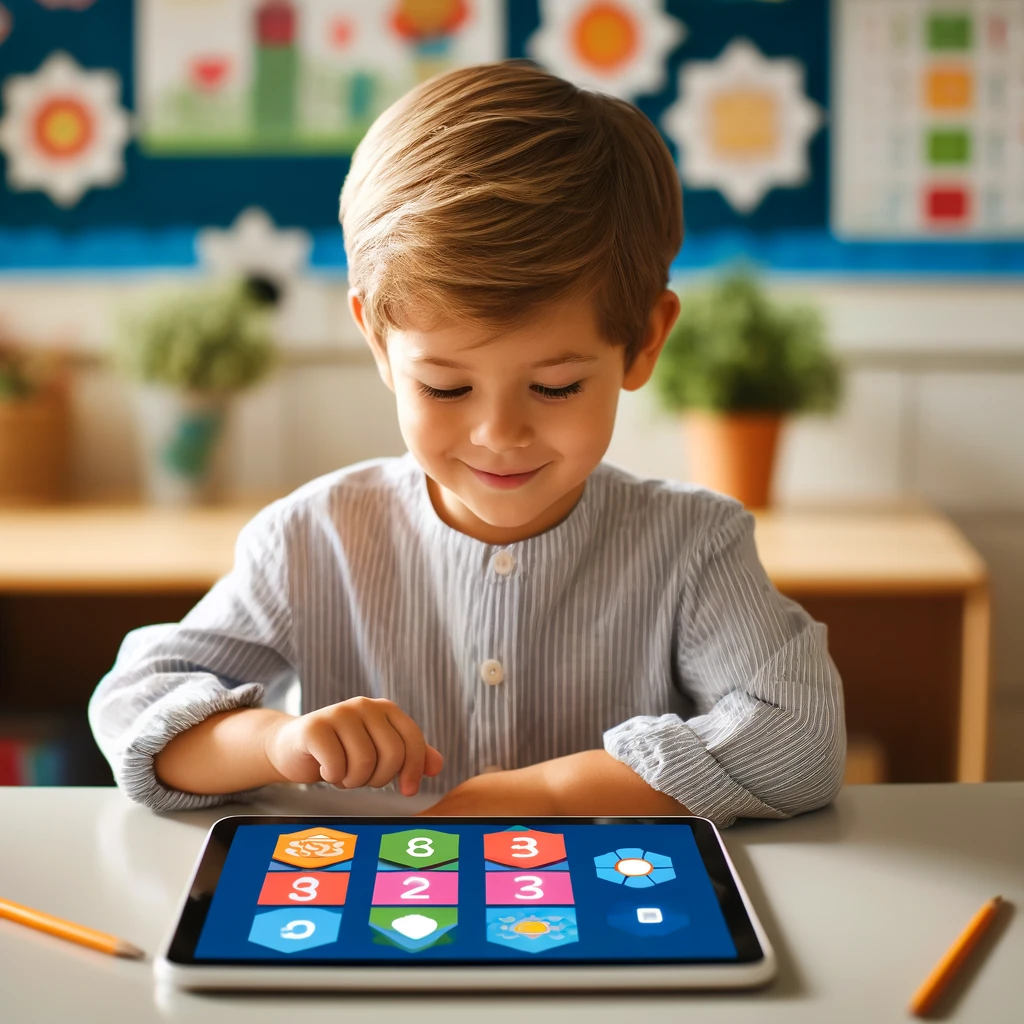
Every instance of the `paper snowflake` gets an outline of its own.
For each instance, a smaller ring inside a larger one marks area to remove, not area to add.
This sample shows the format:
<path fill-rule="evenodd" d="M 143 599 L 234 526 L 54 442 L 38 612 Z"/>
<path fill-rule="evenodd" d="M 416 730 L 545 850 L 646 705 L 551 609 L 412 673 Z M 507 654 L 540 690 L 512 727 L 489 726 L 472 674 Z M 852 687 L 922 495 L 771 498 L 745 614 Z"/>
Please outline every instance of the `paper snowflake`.
<path fill-rule="evenodd" d="M 109 187 L 121 180 L 124 174 L 123 151 L 130 134 L 128 113 L 119 105 L 121 82 L 119 74 L 110 70 L 85 71 L 66 53 L 59 52 L 52 54 L 34 74 L 9 76 L 3 84 L 4 117 L 0 123 L 0 146 L 7 155 L 7 180 L 11 190 L 39 190 L 47 192 L 56 204 L 67 207 L 75 205 L 85 191 L 93 187 Z"/>
<path fill-rule="evenodd" d="M 745 213 L 755 208 L 772 187 L 802 185 L 809 177 L 807 144 L 823 122 L 821 111 L 804 93 L 804 68 L 795 58 L 767 59 L 747 40 L 735 40 L 715 61 L 691 61 L 680 68 L 679 87 L 680 99 L 664 112 L 662 126 L 679 147 L 682 181 L 694 187 L 719 189 L 737 211 Z"/>
<path fill-rule="evenodd" d="M 531 57 L 554 73 L 584 87 L 629 100 L 636 95 L 661 91 L 667 80 L 665 62 L 668 55 L 686 36 L 685 25 L 665 12 L 661 0 L 541 0 L 541 26 L 528 42 L 527 51 Z"/>
<path fill-rule="evenodd" d="M 313 241 L 308 232 L 300 229 L 279 230 L 264 210 L 258 207 L 250 207 L 243 211 L 228 230 L 205 229 L 197 236 L 197 250 L 201 262 L 215 273 L 245 275 L 267 278 L 280 287 L 298 276 L 307 265 Z"/>

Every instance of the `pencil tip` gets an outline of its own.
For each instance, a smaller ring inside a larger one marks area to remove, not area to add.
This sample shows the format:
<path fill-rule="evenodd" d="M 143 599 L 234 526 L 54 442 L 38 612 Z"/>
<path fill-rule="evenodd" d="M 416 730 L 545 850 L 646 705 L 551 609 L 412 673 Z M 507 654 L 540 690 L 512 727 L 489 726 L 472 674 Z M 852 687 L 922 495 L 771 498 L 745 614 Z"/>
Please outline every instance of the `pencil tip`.
<path fill-rule="evenodd" d="M 143 959 L 145 956 L 145 952 L 136 946 L 121 939 L 117 944 L 116 955 L 126 958 L 135 959 Z"/>

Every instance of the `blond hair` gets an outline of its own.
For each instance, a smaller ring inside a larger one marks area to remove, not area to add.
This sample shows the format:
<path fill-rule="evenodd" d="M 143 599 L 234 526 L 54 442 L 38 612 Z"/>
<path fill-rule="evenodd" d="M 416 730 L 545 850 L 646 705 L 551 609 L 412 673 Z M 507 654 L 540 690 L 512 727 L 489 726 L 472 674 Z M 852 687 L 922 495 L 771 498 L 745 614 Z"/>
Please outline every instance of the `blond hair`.
<path fill-rule="evenodd" d="M 675 165 L 661 136 L 647 117 L 626 101 L 581 89 L 524 61 L 461 68 L 424 81 L 382 113 L 357 147 L 341 194 L 340 209 L 351 286 L 361 297 L 367 328 L 383 343 L 389 330 L 464 322 L 499 328 L 526 323 L 547 303 L 576 296 L 592 297 L 599 332 L 608 342 L 624 346 L 627 369 L 641 345 L 654 302 L 667 285 L 670 265 L 682 242 L 682 196 Z"/>

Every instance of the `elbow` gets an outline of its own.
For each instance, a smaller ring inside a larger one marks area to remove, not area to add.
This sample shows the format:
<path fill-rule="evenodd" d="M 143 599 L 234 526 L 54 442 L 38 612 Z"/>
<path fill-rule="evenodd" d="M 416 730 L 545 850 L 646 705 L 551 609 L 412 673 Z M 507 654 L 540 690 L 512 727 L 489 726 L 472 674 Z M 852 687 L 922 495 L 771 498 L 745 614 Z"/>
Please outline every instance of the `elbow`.
<path fill-rule="evenodd" d="M 794 745 L 782 776 L 780 790 L 771 795 L 771 801 L 787 818 L 823 807 L 834 801 L 843 785 L 846 755 L 846 731 L 844 718 L 840 715 L 834 720 L 822 722 L 816 729 L 802 733 L 801 742 Z"/>

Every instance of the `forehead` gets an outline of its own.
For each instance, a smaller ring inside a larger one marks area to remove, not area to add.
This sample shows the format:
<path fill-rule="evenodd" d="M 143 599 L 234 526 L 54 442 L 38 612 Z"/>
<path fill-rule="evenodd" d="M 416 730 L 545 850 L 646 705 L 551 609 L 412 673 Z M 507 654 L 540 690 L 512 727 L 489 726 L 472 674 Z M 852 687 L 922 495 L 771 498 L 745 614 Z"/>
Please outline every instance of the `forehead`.
<path fill-rule="evenodd" d="M 455 322 L 438 324 L 427 329 L 412 327 L 391 332 L 390 336 L 399 342 L 403 358 L 414 366 L 433 366 L 457 369 L 466 369 L 499 361 L 525 365 L 535 368 L 596 362 L 611 346 L 598 332 L 592 305 L 588 300 L 574 299 L 547 305 L 523 322 L 504 327 Z"/>

